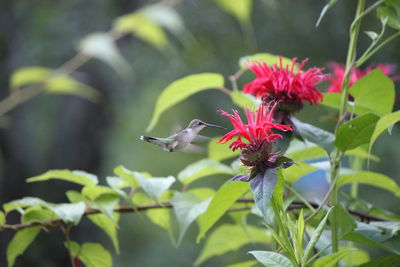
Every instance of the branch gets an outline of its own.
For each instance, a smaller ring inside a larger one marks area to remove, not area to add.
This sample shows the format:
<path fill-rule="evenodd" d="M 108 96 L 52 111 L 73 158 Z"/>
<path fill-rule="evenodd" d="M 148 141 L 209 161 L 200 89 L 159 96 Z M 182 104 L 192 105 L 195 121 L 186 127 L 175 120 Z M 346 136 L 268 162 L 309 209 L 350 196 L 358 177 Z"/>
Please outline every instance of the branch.
<path fill-rule="evenodd" d="M 59 218 L 46 221 L 42 221 L 34 220 L 26 223 L 16 224 L 5 224 L 0 227 L 0 232 L 7 231 L 18 231 L 25 228 L 36 226 L 41 226 L 45 231 L 49 231 L 52 228 L 58 227 L 65 224 L 60 217 Z M 168 202 L 163 203 L 159 204 L 146 205 L 133 207 L 123 207 L 115 209 L 114 212 L 121 213 L 134 213 L 140 211 L 144 211 L 154 209 L 161 209 L 165 208 L 169 209 L 174 208 L 172 204 Z M 360 218 L 366 221 L 387 221 L 386 219 L 372 215 L 359 211 L 352 210 L 348 209 L 347 211 L 351 214 Z M 291 211 L 300 209 L 307 208 L 307 205 L 302 201 L 293 201 L 286 211 Z M 100 214 L 101 211 L 94 209 L 88 208 L 83 215 L 86 216 L 96 214 Z M 245 206 L 243 207 L 238 207 L 229 209 L 228 212 L 235 212 L 240 211 L 247 210 L 251 208 L 250 206 Z M 236 203 L 254 203 L 254 199 L 238 199 Z M 316 209 L 320 206 L 316 203 L 312 202 L 307 203 Z"/>

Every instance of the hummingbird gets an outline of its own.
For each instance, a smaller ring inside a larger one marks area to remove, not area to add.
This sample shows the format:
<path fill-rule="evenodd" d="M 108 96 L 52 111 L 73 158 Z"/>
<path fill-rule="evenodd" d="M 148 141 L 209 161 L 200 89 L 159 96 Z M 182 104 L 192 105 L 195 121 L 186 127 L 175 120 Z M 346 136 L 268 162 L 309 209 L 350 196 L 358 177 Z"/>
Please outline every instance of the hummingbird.
<path fill-rule="evenodd" d="M 206 123 L 198 119 L 193 119 L 188 126 L 188 127 L 173 135 L 165 138 L 152 137 L 144 136 L 140 136 L 141 140 L 154 144 L 158 146 L 163 150 L 167 152 L 172 152 L 189 150 L 193 149 L 194 150 L 198 149 L 198 146 L 191 144 L 193 141 L 209 139 L 206 137 L 198 135 L 199 132 L 206 127 L 212 127 L 224 129 L 227 129 L 224 127 L 212 124 Z"/>

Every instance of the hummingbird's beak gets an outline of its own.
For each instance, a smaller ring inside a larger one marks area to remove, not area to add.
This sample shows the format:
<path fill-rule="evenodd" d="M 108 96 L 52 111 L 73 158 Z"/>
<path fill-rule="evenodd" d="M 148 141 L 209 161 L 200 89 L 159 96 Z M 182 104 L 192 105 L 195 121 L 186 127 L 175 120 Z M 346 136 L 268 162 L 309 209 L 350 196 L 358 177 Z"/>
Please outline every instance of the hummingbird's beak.
<path fill-rule="evenodd" d="M 217 125 L 212 124 L 204 123 L 205 126 L 217 128 L 221 128 L 222 129 L 227 130 L 227 128 Z"/>

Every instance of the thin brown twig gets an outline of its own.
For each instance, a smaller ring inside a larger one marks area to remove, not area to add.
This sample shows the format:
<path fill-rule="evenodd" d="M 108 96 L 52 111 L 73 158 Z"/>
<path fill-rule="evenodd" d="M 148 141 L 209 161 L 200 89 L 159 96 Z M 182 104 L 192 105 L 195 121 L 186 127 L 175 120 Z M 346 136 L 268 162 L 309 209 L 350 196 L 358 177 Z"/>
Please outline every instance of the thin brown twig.
<path fill-rule="evenodd" d="M 244 71 L 243 69 L 239 69 L 236 73 L 230 76 L 229 77 L 230 83 L 231 81 L 232 89 L 235 91 L 239 90 L 238 89 L 237 80 L 243 75 Z"/>
<path fill-rule="evenodd" d="M 0 227 L 0 232 L 5 231 L 17 231 L 26 228 L 36 226 L 40 226 L 46 229 L 49 229 L 61 226 L 63 223 L 62 219 L 59 218 L 46 221 L 40 221 L 34 220 L 26 223 L 16 224 L 5 224 Z M 173 205 L 169 202 L 165 202 L 160 204 L 154 204 L 134 207 L 123 207 L 115 209 L 114 212 L 121 213 L 134 213 L 138 211 L 144 211 L 153 209 L 173 208 Z M 360 218 L 367 221 L 387 221 L 386 219 L 372 215 L 359 211 L 352 210 L 348 209 L 347 211 L 351 214 Z M 294 201 L 287 209 L 287 211 L 295 210 L 308 207 L 301 201 Z M 89 208 L 85 211 L 84 216 L 92 215 L 101 213 L 101 211 L 94 209 Z M 237 207 L 229 209 L 228 212 L 243 211 L 251 208 L 249 205 L 244 207 Z M 252 203 L 255 201 L 252 199 L 238 199 L 236 203 Z M 309 202 L 309 204 L 315 208 L 321 207 L 317 203 Z"/>

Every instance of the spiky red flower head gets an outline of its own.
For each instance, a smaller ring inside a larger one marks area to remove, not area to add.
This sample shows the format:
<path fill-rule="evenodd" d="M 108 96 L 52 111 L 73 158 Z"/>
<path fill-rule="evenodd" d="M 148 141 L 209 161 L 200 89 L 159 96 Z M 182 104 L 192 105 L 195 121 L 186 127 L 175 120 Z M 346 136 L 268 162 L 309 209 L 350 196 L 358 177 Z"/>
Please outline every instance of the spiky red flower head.
<path fill-rule="evenodd" d="M 254 166 L 261 162 L 267 162 L 269 157 L 272 156 L 272 144 L 275 143 L 274 139 L 283 138 L 280 134 L 274 133 L 273 129 L 284 131 L 290 131 L 292 130 L 291 126 L 273 123 L 273 113 L 278 103 L 276 102 L 273 104 L 263 104 L 257 109 L 255 113 L 246 108 L 247 124 L 242 121 L 237 111 L 233 109 L 233 114 L 230 114 L 220 109 L 221 113 L 229 118 L 234 128 L 233 130 L 223 136 L 217 143 L 223 144 L 236 137 L 238 138 L 228 146 L 233 150 L 240 149 L 242 150 L 241 161 L 248 166 Z"/>
<path fill-rule="evenodd" d="M 328 67 L 332 70 L 332 73 L 328 79 L 328 81 L 330 84 L 326 92 L 335 93 L 340 93 L 345 74 L 345 66 L 342 64 L 336 62 L 328 63 Z M 356 68 L 352 68 L 350 76 L 350 87 L 359 79 L 363 77 L 369 73 L 373 70 L 377 68 L 381 69 L 384 75 L 389 77 L 389 76 L 394 74 L 396 70 L 396 66 L 393 64 L 376 64 L 369 66 L 363 70 Z M 394 81 L 398 80 L 399 76 L 392 77 L 390 78 Z"/>
<path fill-rule="evenodd" d="M 303 69 L 308 59 L 303 60 L 296 71 L 297 58 L 293 58 L 291 66 L 287 65 L 284 68 L 282 61 L 282 57 L 280 57 L 280 65 L 279 67 L 275 64 L 270 68 L 266 62 L 251 64 L 248 66 L 256 76 L 255 80 L 245 85 L 243 90 L 245 93 L 252 94 L 257 97 L 261 97 L 265 99 L 272 99 L 280 101 L 284 105 L 293 105 L 302 108 L 304 101 L 314 104 L 322 101 L 323 96 L 316 87 L 316 85 L 325 79 L 326 75 L 322 74 L 323 69 L 314 67 L 303 72 Z"/>

